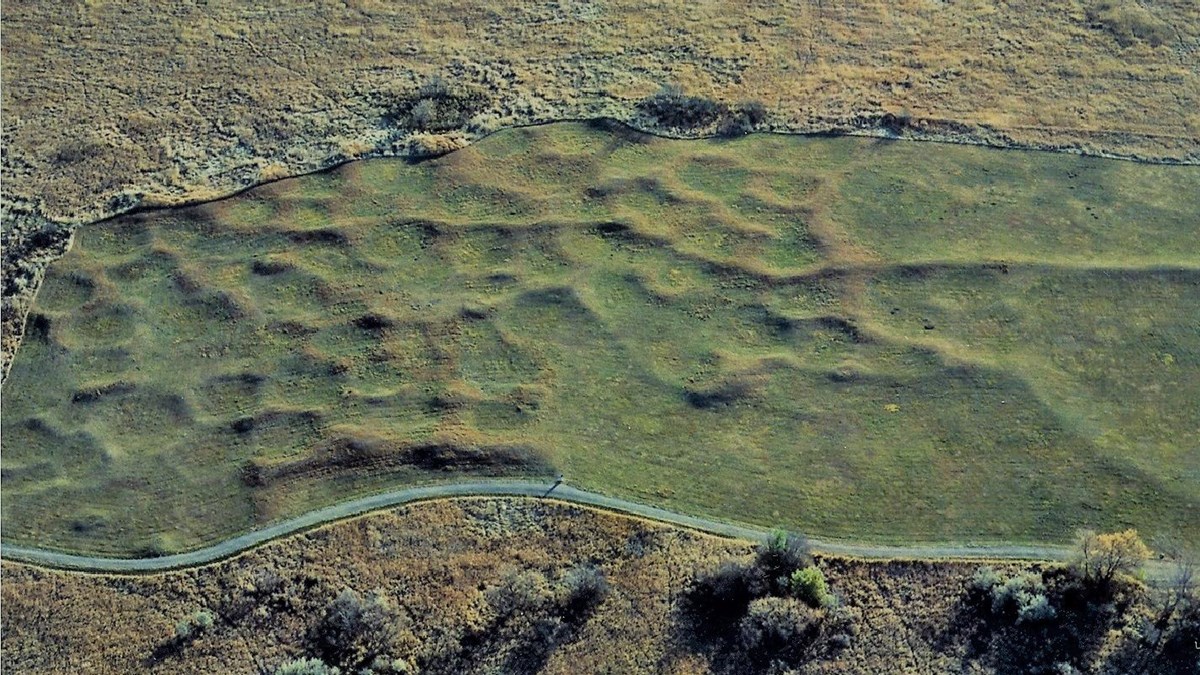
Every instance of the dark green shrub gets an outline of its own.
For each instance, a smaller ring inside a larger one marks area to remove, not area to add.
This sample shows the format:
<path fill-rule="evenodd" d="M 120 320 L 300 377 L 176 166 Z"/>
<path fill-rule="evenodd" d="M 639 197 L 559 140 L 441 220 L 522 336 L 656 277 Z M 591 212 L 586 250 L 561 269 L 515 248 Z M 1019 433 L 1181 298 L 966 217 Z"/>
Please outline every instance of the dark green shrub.
<path fill-rule="evenodd" d="M 726 110 L 725 106 L 709 98 L 688 95 L 677 85 L 667 85 L 655 94 L 641 101 L 638 105 L 640 111 L 655 122 L 657 126 L 670 129 L 693 129 L 707 126 L 717 121 Z"/>
<path fill-rule="evenodd" d="M 696 629 L 703 634 L 720 633 L 730 628 L 739 621 L 752 601 L 766 594 L 767 585 L 758 567 L 746 567 L 727 561 L 714 572 L 697 577 L 684 594 L 682 606 Z"/>
<path fill-rule="evenodd" d="M 803 537 L 783 531 L 775 531 L 769 539 L 758 548 L 755 565 L 761 572 L 762 576 L 770 583 L 776 595 L 786 595 L 789 591 L 790 578 L 795 571 L 812 564 L 809 546 Z"/>

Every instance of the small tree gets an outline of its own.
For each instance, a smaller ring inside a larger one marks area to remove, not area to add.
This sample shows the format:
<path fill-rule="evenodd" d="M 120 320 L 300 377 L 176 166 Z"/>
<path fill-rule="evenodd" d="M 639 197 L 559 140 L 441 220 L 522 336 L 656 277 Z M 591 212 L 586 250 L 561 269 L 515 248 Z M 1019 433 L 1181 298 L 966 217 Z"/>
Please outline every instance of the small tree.
<path fill-rule="evenodd" d="M 1133 574 L 1149 557 L 1151 552 L 1138 535 L 1136 529 L 1129 529 L 1122 532 L 1099 534 L 1093 531 L 1084 531 L 1079 533 L 1073 566 L 1084 580 L 1106 585 L 1112 582 L 1118 574 Z"/>

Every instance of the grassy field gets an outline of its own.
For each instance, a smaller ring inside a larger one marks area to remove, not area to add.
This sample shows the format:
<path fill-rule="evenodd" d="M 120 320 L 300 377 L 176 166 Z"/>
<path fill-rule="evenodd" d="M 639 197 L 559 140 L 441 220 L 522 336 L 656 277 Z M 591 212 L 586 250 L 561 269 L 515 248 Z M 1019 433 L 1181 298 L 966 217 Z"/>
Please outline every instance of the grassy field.
<path fill-rule="evenodd" d="M 565 473 L 571 483 L 675 509 L 815 533 L 878 540 L 1063 540 L 1078 526 L 1125 527 L 1200 541 L 1200 287 L 1200 171 L 1061 155 L 867 140 L 754 136 L 729 142 L 652 140 L 627 131 L 564 124 L 503 132 L 467 150 L 421 164 L 378 160 L 278 183 L 204 206 L 124 217 L 80 230 L 70 254 L 51 267 L 31 316 L 29 335 L 4 387 L 3 511 L 6 541 L 117 554 L 186 549 L 293 513 L 387 486 L 473 475 Z"/>

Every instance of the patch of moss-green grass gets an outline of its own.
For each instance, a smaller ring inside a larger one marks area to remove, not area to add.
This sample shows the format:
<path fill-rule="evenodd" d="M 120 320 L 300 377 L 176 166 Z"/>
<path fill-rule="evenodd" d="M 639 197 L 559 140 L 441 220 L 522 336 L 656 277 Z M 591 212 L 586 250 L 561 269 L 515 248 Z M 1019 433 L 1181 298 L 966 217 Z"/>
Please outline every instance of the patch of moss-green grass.
<path fill-rule="evenodd" d="M 1066 540 L 1076 527 L 1134 527 L 1196 540 L 1200 411 L 1200 252 L 1195 245 L 1200 175 L 1195 169 L 957 146 L 753 135 L 736 140 L 675 142 L 564 124 L 505 132 L 435 161 L 361 161 L 324 174 L 282 181 L 212 204 L 120 218 L 80 229 L 71 253 L 50 267 L 4 393 L 3 508 L 6 541 L 125 555 L 183 550 L 359 494 L 430 482 L 563 473 L 578 486 L 682 511 L 839 537 L 885 540 Z"/>

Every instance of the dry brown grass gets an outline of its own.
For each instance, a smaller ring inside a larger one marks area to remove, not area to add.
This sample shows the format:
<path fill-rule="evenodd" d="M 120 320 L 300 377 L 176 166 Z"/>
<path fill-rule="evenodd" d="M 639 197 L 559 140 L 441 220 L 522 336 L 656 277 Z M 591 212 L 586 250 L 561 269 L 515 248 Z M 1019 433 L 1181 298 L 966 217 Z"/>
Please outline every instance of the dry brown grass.
<path fill-rule="evenodd" d="M 691 579 L 729 559 L 749 560 L 751 545 L 557 503 L 522 500 L 467 499 L 419 504 L 354 520 L 269 545 L 235 559 L 200 569 L 143 577 L 91 576 L 6 563 L 3 569 L 4 670 L 24 673 L 265 672 L 305 652 L 305 637 L 333 597 L 346 587 L 366 594 L 377 589 L 397 608 L 403 628 L 391 656 L 403 658 L 424 672 L 497 672 L 514 648 L 513 627 L 496 621 L 487 594 L 518 572 L 555 579 L 579 564 L 595 564 L 607 577 L 612 590 L 573 638 L 553 650 L 540 673 L 710 673 L 715 654 L 681 631 L 677 603 Z M 861 673 L 998 672 L 992 653 L 972 651 L 972 641 L 990 638 L 961 622 L 964 590 L 977 565 L 964 563 L 864 562 L 824 558 L 819 563 L 856 627 L 849 646 L 826 658 L 800 664 L 799 673 Z M 216 616 L 215 628 L 182 650 L 163 650 L 179 620 L 204 607 Z"/>
<path fill-rule="evenodd" d="M 820 130 L 889 112 L 987 126 L 1019 143 L 1063 145 L 1152 158 L 1196 159 L 1200 125 L 1200 78 L 1195 63 L 1200 40 L 1200 6 L 1190 0 L 1081 0 L 943 3 L 936 0 L 739 2 L 633 1 L 629 0 L 491 3 L 426 0 L 417 3 L 321 2 L 301 6 L 221 1 L 168 8 L 144 1 L 76 3 L 34 2 L 5 4 L 3 113 L 5 202 L 35 208 L 50 218 L 87 221 L 137 199 L 162 202 L 210 197 L 278 172 L 309 170 L 352 155 L 391 150 L 396 134 L 381 120 L 392 98 L 440 72 L 451 85 L 471 85 L 488 93 L 490 104 L 475 127 L 602 115 L 633 118 L 633 103 L 667 82 L 678 82 L 694 93 L 728 101 L 760 98 L 772 113 L 772 127 L 800 131 Z"/>

